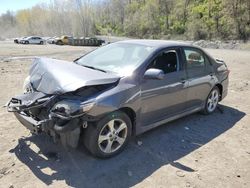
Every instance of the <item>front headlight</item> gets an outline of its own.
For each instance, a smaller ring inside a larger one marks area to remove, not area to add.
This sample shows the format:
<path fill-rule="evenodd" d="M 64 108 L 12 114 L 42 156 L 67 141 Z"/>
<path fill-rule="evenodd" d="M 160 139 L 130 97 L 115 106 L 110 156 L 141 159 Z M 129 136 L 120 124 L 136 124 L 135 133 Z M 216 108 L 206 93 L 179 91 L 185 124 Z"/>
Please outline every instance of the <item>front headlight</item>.
<path fill-rule="evenodd" d="M 55 114 L 56 115 L 62 116 L 67 118 L 68 117 L 80 116 L 81 115 L 91 110 L 95 104 L 95 102 L 83 102 L 76 100 L 63 100 L 57 103 L 52 107 L 51 112 Z"/>
<path fill-rule="evenodd" d="M 25 93 L 29 93 L 33 92 L 33 90 L 32 86 L 30 82 L 30 76 L 26 77 L 26 79 L 24 80 L 23 89 L 24 94 Z"/>

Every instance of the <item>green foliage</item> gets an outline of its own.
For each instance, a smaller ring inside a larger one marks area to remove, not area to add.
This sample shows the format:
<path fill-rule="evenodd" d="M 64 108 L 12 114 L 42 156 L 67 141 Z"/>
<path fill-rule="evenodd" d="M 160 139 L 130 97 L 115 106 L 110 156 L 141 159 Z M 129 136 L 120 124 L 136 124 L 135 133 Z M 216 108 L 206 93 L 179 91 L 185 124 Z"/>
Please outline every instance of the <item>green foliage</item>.
<path fill-rule="evenodd" d="M 83 36 L 96 34 L 105 35 L 116 35 L 133 37 L 138 38 L 182 38 L 199 40 L 200 39 L 240 39 L 247 40 L 250 36 L 250 4 L 249 0 L 103 0 L 98 2 L 89 0 L 60 1 L 54 0 L 47 6 L 40 5 L 26 10 L 21 10 L 14 14 L 8 12 L 0 17 L 0 32 L 4 33 L 11 28 L 18 31 L 19 35 L 29 35 L 33 34 L 48 35 L 53 35 L 70 34 Z"/>

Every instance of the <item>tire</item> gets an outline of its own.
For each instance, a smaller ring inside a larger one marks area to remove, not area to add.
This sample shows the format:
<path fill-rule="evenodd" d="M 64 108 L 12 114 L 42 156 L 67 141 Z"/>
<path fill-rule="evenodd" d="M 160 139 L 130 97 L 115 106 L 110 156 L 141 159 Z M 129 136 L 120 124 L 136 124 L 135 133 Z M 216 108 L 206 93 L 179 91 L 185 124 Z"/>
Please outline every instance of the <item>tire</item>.
<path fill-rule="evenodd" d="M 202 112 L 203 114 L 207 115 L 213 113 L 216 109 L 217 108 L 220 96 L 220 92 L 218 87 L 216 85 L 211 91 L 208 96 L 206 100 L 205 106 Z"/>
<path fill-rule="evenodd" d="M 59 40 L 58 42 L 57 40 L 57 45 L 63 45 L 63 42 Z"/>
<path fill-rule="evenodd" d="M 29 41 L 25 41 L 25 44 L 29 44 Z"/>
<path fill-rule="evenodd" d="M 128 142 L 131 136 L 132 124 L 130 119 L 124 112 L 118 111 L 114 111 L 116 112 L 111 113 L 95 123 L 89 124 L 83 135 L 83 139 L 85 147 L 86 147 L 93 156 L 100 158 L 107 158 L 112 157 L 118 154 L 124 149 Z"/>
<path fill-rule="evenodd" d="M 40 45 L 43 45 L 45 43 L 42 41 L 40 41 Z"/>

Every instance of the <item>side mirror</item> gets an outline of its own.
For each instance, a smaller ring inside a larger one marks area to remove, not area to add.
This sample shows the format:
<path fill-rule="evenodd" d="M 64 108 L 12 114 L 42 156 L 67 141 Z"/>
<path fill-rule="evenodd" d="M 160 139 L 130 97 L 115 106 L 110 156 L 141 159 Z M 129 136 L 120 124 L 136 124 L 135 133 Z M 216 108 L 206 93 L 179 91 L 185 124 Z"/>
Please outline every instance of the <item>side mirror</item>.
<path fill-rule="evenodd" d="M 145 73 L 144 76 L 145 79 L 155 79 L 160 80 L 164 79 L 165 74 L 164 73 L 162 70 L 153 68 L 148 69 Z"/>

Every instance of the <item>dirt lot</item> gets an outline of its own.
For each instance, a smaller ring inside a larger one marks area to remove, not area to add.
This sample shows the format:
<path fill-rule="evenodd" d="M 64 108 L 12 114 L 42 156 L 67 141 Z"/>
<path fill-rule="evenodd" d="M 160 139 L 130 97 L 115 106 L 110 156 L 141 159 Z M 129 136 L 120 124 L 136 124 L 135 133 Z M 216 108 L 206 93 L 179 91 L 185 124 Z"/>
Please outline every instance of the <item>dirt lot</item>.
<path fill-rule="evenodd" d="M 76 150 L 68 150 L 59 145 L 54 144 L 50 138 L 44 135 L 33 136 L 14 118 L 13 114 L 7 113 L 5 108 L 0 108 L 0 187 L 68 187 L 168 187 L 250 187 L 250 87 L 250 51 L 222 50 L 206 50 L 214 56 L 222 58 L 226 61 L 231 71 L 229 93 L 226 99 L 222 102 L 220 107 L 221 111 L 217 110 L 214 114 L 207 116 L 195 114 L 162 126 L 144 134 L 132 140 L 126 150 L 121 154 L 105 161 L 91 157 L 82 145 Z M 0 105 L 4 105 L 7 100 L 14 95 L 22 92 L 23 80 L 27 75 L 31 60 L 35 56 L 44 56 L 68 60 L 72 60 L 90 50 L 92 48 L 46 45 L 42 46 L 36 45 L 19 45 L 8 42 L 0 42 Z"/>

